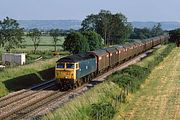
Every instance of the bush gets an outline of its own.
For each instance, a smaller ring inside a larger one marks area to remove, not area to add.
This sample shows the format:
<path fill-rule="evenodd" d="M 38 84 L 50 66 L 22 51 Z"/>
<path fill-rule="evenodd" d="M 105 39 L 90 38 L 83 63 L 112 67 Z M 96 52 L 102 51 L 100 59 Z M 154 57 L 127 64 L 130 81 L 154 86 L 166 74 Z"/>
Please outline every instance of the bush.
<path fill-rule="evenodd" d="M 153 55 L 152 59 L 148 61 L 147 66 L 148 67 L 137 65 L 130 65 L 130 66 L 126 68 L 121 71 L 116 72 L 109 76 L 108 79 L 115 83 L 121 87 L 123 88 L 119 96 L 117 96 L 118 99 L 123 97 L 124 98 L 120 100 L 121 102 L 124 101 L 124 100 L 128 94 L 129 91 L 133 93 L 134 92 L 135 92 L 139 89 L 140 89 L 141 84 L 142 84 L 150 73 L 150 71 L 164 59 L 171 51 L 174 47 L 174 45 L 173 44 L 169 44 L 162 52 L 158 53 L 152 54 Z"/>
<path fill-rule="evenodd" d="M 94 120 L 108 120 L 112 119 L 116 112 L 115 109 L 111 104 L 112 103 L 99 103 L 97 104 L 92 104 L 90 112 L 91 119 Z"/>
<path fill-rule="evenodd" d="M 128 86 L 130 86 L 130 89 L 133 93 L 134 91 L 139 89 L 140 85 L 145 79 L 147 76 L 149 72 L 149 69 L 136 65 L 131 65 L 127 68 L 123 69 L 123 70 L 116 73 L 117 74 L 119 75 L 114 77 L 116 78 L 114 79 L 113 77 L 112 81 L 117 84 L 121 87 L 126 88 Z"/>

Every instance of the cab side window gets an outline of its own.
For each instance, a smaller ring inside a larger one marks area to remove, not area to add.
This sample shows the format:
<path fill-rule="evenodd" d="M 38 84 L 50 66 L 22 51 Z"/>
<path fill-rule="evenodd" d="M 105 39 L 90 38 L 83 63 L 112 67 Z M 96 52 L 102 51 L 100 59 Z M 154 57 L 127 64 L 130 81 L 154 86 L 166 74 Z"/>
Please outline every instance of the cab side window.
<path fill-rule="evenodd" d="M 66 68 L 74 68 L 74 64 L 66 64 Z"/>
<path fill-rule="evenodd" d="M 76 64 L 76 69 L 79 69 L 79 64 Z"/>
<path fill-rule="evenodd" d="M 57 64 L 57 68 L 64 68 L 64 64 L 60 63 L 61 64 Z"/>

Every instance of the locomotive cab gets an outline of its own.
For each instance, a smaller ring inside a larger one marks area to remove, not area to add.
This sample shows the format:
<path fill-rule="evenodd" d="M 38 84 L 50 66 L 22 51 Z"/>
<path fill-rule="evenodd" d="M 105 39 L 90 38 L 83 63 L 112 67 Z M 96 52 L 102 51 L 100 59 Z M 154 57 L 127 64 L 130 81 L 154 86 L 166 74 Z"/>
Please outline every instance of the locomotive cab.
<path fill-rule="evenodd" d="M 77 62 L 57 62 L 57 64 L 55 70 L 55 77 L 57 80 L 58 84 L 63 84 L 63 85 L 65 84 L 69 85 L 73 84 L 75 79 L 76 79 L 76 72 L 79 68 L 79 63 Z"/>
<path fill-rule="evenodd" d="M 56 78 L 59 79 L 76 79 L 76 69 L 77 71 L 79 67 L 79 63 L 73 63 L 63 62 L 59 62 L 61 63 L 57 63 L 56 70 L 54 71 L 56 71 L 55 75 L 56 73 Z"/>
<path fill-rule="evenodd" d="M 95 73 L 97 68 L 96 64 L 96 60 L 95 56 L 93 56 L 89 54 L 77 54 L 68 56 L 65 57 L 60 59 L 56 62 L 55 75 L 56 80 L 58 85 L 60 85 L 60 89 L 65 89 L 74 88 L 79 86 L 89 78 L 91 74 Z"/>

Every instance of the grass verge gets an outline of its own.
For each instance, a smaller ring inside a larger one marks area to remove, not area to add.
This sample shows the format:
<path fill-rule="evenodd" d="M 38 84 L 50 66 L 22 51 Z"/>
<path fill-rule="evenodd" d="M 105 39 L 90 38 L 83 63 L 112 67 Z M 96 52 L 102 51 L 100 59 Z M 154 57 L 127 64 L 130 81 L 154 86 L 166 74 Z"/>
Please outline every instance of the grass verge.
<path fill-rule="evenodd" d="M 6 95 L 11 92 L 14 91 L 27 88 L 38 83 L 44 82 L 43 81 L 54 77 L 54 72 L 53 68 L 54 68 L 56 61 L 60 58 L 53 58 L 51 59 L 42 61 L 38 61 L 35 63 L 22 66 L 18 66 L 13 68 L 8 68 L 2 71 L 0 71 L 0 96 L 2 96 Z"/>
<path fill-rule="evenodd" d="M 120 109 L 115 118 L 115 119 L 119 120 L 122 119 L 122 115 L 124 116 L 123 117 L 129 120 L 159 120 L 159 119 L 166 120 L 179 120 L 180 118 L 180 111 L 179 113 L 180 107 L 180 103 L 179 105 L 180 97 L 179 91 L 180 85 L 179 79 L 180 77 L 179 73 L 180 69 L 180 61 L 179 63 L 180 55 L 180 50 L 177 46 L 176 48 L 172 50 L 171 54 L 170 54 L 156 67 L 153 70 L 149 76 L 146 80 L 146 81 L 143 85 L 143 89 L 139 90 L 137 93 L 130 97 L 128 97 L 129 101 L 129 103 L 125 105 Z"/>

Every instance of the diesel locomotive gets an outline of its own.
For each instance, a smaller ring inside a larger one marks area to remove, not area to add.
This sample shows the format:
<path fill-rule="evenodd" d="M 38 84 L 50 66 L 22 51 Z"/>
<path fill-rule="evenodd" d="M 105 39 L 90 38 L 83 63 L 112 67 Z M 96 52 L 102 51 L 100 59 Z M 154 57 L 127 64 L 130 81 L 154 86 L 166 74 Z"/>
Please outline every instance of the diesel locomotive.
<path fill-rule="evenodd" d="M 89 81 L 93 78 L 100 74 L 101 74 L 109 69 L 114 67 L 132 58 L 137 55 L 154 47 L 163 43 L 167 42 L 169 38 L 170 37 L 166 34 L 167 35 L 163 35 L 139 41 L 137 40 L 134 42 L 122 45 L 118 45 L 108 48 L 98 49 L 100 50 L 91 51 L 81 54 L 76 54 L 65 57 L 62 58 L 57 61 L 57 64 L 55 68 L 55 77 L 60 88 L 65 89 L 69 88 L 72 89 L 82 85 L 82 83 L 88 82 Z"/>

